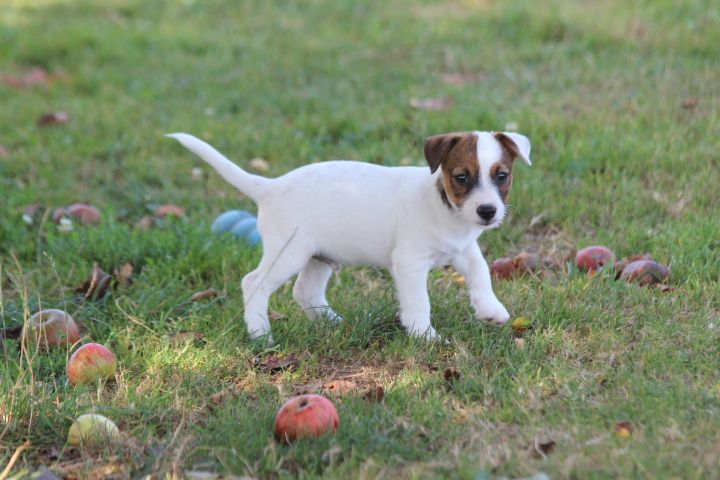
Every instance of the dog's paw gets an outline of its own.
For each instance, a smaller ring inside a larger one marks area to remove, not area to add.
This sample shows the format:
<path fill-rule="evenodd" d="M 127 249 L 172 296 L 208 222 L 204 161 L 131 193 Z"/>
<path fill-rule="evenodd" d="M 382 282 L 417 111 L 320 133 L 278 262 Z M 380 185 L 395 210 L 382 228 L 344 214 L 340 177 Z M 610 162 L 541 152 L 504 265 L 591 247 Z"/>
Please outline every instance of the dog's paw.
<path fill-rule="evenodd" d="M 433 341 L 440 340 L 440 337 L 432 326 L 428 326 L 428 327 L 424 329 L 420 328 L 414 328 L 408 332 L 410 335 L 421 338 L 429 342 Z"/>
<path fill-rule="evenodd" d="M 499 326 L 505 324 L 510 319 L 510 315 L 504 306 L 494 296 L 485 299 L 475 304 L 477 318 L 487 323 Z"/>

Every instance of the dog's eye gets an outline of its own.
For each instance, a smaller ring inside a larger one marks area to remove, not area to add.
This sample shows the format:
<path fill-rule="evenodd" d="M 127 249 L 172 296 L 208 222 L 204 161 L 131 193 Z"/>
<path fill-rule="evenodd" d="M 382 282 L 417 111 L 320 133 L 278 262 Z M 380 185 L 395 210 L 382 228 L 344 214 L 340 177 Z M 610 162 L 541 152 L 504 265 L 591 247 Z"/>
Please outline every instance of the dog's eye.
<path fill-rule="evenodd" d="M 468 179 L 467 175 L 463 174 L 458 174 L 460 175 L 455 175 L 454 179 L 460 184 L 464 184 L 463 185 L 467 183 Z"/>
<path fill-rule="evenodd" d="M 500 172 L 496 175 L 495 179 L 498 184 L 501 184 L 506 182 L 508 178 L 508 174 L 504 172 Z"/>

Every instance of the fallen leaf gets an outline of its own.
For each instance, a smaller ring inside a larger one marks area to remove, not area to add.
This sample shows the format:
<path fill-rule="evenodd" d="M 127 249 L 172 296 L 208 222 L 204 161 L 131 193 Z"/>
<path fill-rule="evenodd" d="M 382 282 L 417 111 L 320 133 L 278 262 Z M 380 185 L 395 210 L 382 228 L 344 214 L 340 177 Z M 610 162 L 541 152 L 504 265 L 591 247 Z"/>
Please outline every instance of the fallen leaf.
<path fill-rule="evenodd" d="M 165 218 L 169 216 L 173 216 L 179 218 L 185 216 L 185 210 L 181 207 L 171 204 L 165 204 L 158 207 L 154 210 L 153 215 L 157 218 Z"/>
<path fill-rule="evenodd" d="M 536 457 L 541 458 L 546 458 L 548 454 L 552 452 L 556 446 L 556 442 L 554 440 L 550 439 L 544 441 L 540 441 L 535 437 L 534 446 L 534 452 Z"/>
<path fill-rule="evenodd" d="M 382 386 L 375 386 L 369 388 L 363 395 L 364 399 L 372 403 L 379 403 L 383 401 L 385 395 L 384 390 Z"/>
<path fill-rule="evenodd" d="M 514 337 L 513 340 L 517 348 L 522 350 L 523 349 L 525 348 L 525 340 L 521 337 Z"/>
<path fill-rule="evenodd" d="M 686 99 L 682 101 L 681 106 L 684 109 L 693 109 L 697 107 L 699 103 L 699 99 L 697 98 L 694 98 L 690 99 Z"/>
<path fill-rule="evenodd" d="M 258 368 L 265 373 L 274 373 L 294 367 L 296 367 L 300 364 L 300 360 L 297 356 L 290 354 L 285 358 L 281 358 L 275 355 L 271 355 L 264 360 L 257 363 Z"/>
<path fill-rule="evenodd" d="M 119 267 L 114 268 L 115 286 L 121 288 L 127 288 L 132 282 L 132 278 L 134 271 L 134 266 L 131 262 L 127 262 Z"/>
<path fill-rule="evenodd" d="M 677 287 L 665 284 L 655 284 L 655 287 L 662 292 L 666 293 L 671 292 L 677 290 Z"/>
<path fill-rule="evenodd" d="M 101 269 L 96 262 L 93 266 L 89 279 L 87 280 L 79 287 L 75 291 L 82 294 L 87 299 L 97 300 L 102 298 L 107 294 L 112 277 Z"/>
<path fill-rule="evenodd" d="M 460 379 L 460 372 L 452 368 L 446 368 L 443 373 L 443 377 L 447 383 L 450 388 L 454 388 L 454 383 Z"/>
<path fill-rule="evenodd" d="M 459 73 L 443 73 L 442 77 L 445 83 L 456 86 L 461 86 L 476 82 L 482 79 L 482 75 L 470 73 Z"/>
<path fill-rule="evenodd" d="M 454 106 L 454 100 L 449 97 L 440 97 L 438 98 L 429 98 L 425 99 L 411 98 L 409 102 L 411 107 L 423 110 L 432 111 L 437 111 L 448 110 Z"/>
<path fill-rule="evenodd" d="M 202 341 L 204 338 L 204 334 L 200 332 L 180 332 L 170 336 L 169 339 L 170 344 L 175 345 L 179 345 L 184 344 L 190 341 Z"/>
<path fill-rule="evenodd" d="M 269 171 L 269 163 L 265 159 L 261 158 L 253 158 L 248 164 L 249 168 L 257 172 L 263 173 Z"/>
<path fill-rule="evenodd" d="M 633 428 L 630 422 L 624 421 L 616 424 L 615 428 L 615 432 L 618 437 L 623 438 L 630 438 L 633 433 Z"/>
<path fill-rule="evenodd" d="M 151 216 L 147 215 L 142 217 L 139 221 L 134 224 L 134 228 L 138 229 L 139 230 L 146 231 L 150 229 L 153 223 L 153 219 Z"/>
<path fill-rule="evenodd" d="M 21 336 L 23 328 L 21 324 L 20 326 L 0 328 L 0 339 L 17 339 Z"/>
<path fill-rule="evenodd" d="M 204 299 L 213 298 L 218 296 L 218 291 L 212 288 L 206 290 L 197 292 L 193 294 L 190 298 L 190 302 L 197 302 Z"/>
<path fill-rule="evenodd" d="M 60 111 L 58 112 L 53 112 L 44 114 L 39 118 L 37 123 L 39 127 L 43 127 L 55 125 L 60 125 L 68 123 L 70 119 L 69 115 L 66 112 Z"/>
<path fill-rule="evenodd" d="M 40 67 L 33 67 L 19 74 L 7 74 L 2 76 L 2 82 L 7 85 L 14 88 L 29 88 L 40 85 L 47 85 L 52 81 L 53 77 L 44 69 Z"/>
<path fill-rule="evenodd" d="M 10 156 L 10 152 L 4 145 L 0 145 L 0 158 L 6 158 Z"/>
<path fill-rule="evenodd" d="M 270 320 L 275 321 L 282 320 L 287 318 L 287 315 L 281 313 L 274 310 L 270 310 L 269 314 Z"/>
<path fill-rule="evenodd" d="M 335 381 L 326 382 L 323 386 L 323 392 L 326 394 L 333 395 L 339 397 L 344 396 L 356 390 L 357 386 L 354 382 L 345 380 L 333 380 Z"/>

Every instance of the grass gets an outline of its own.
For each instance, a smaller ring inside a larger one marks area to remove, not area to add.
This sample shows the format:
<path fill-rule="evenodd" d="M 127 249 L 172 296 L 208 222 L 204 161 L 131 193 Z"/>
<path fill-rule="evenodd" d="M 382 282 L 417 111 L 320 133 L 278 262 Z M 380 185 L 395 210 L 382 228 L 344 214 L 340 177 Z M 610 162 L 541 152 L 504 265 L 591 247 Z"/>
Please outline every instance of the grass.
<path fill-rule="evenodd" d="M 64 308 L 83 323 L 85 339 L 108 344 L 120 359 L 117 381 L 99 386 L 74 388 L 63 373 L 70 350 L 22 351 L 16 340 L 4 340 L 0 373 L 0 466 L 27 438 L 31 441 L 11 470 L 18 477 L 44 464 L 63 476 L 126 478 L 194 470 L 266 478 L 516 478 L 544 472 L 554 478 L 714 478 L 720 469 L 720 208 L 717 139 L 720 135 L 720 8 L 712 1 L 579 2 L 551 0 L 540 9 L 530 1 L 368 2 L 333 1 L 290 2 L 9 0 L 0 13 L 0 73 L 14 76 L 36 65 L 55 75 L 51 83 L 23 89 L 0 84 L 0 142 L 9 152 L 0 159 L 0 323 L 18 327 L 38 308 Z M 671 266 L 672 293 L 615 282 L 609 273 L 589 278 L 567 265 L 536 276 L 495 283 L 496 294 L 514 314 L 530 317 L 535 326 L 519 349 L 508 328 L 496 329 L 475 323 L 466 296 L 449 271 L 436 271 L 429 280 L 435 325 L 451 344 L 430 346 L 406 336 L 395 318 L 397 307 L 386 271 L 364 268 L 342 269 L 331 283 L 329 299 L 347 321 L 339 328 L 306 319 L 292 301 L 289 284 L 273 297 L 275 348 L 253 345 L 244 332 L 239 281 L 258 262 L 260 252 L 229 239 L 207 235 L 213 217 L 228 208 L 255 208 L 213 173 L 190 175 L 198 161 L 161 134 L 183 130 L 200 135 L 243 165 L 254 156 L 268 159 L 272 176 L 309 162 L 342 157 L 390 165 L 422 163 L 422 141 L 433 133 L 475 129 L 501 130 L 512 122 L 533 140 L 533 168 L 516 167 L 512 221 L 480 238 L 488 260 L 530 249 L 562 260 L 576 247 L 606 243 L 621 257 L 644 252 Z M 337 435 L 284 447 L 272 439 L 272 420 L 286 397 L 333 380 L 353 380 L 358 390 L 337 400 L 342 424 Z M 126 438 L 120 447 L 97 454 L 68 447 L 64 441 L 72 419 L 90 410 L 115 418 Z M 93 302 L 74 292 L 96 262 L 107 271 L 130 261 L 137 267 L 132 285 Z M 103 223 L 63 233 L 48 219 L 50 209 L 77 201 L 88 201 L 102 209 Z M 132 225 L 163 202 L 187 207 L 185 219 L 161 221 L 145 232 Z M 297 367 L 269 374 L 260 367 L 269 355 L 300 357 Z M 446 97 L 455 102 L 447 111 L 412 109 L 409 99 Z M 40 114 L 68 111 L 70 123 L 44 128 L 35 125 Z M 22 221 L 23 208 L 36 202 L 49 209 L 30 225 Z M 385 387 L 384 402 L 370 403 L 361 394 L 373 384 Z M 223 293 L 218 298 L 191 304 L 192 293 L 212 287 Z M 634 427 L 631 438 L 618 438 L 614 426 L 626 420 Z M 201 341 L 174 341 L 176 332 L 202 332 Z M 553 440 L 556 446 L 544 457 L 533 445 Z M 442 376 L 447 368 L 460 373 L 451 386 Z M 449 82 L 444 74 L 459 74 L 462 81 Z"/>

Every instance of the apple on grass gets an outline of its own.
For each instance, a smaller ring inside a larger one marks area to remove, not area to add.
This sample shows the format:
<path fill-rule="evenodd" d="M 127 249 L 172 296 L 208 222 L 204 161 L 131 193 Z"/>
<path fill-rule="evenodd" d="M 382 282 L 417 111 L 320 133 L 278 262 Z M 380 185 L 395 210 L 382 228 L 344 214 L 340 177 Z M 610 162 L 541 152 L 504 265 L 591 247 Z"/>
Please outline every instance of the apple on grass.
<path fill-rule="evenodd" d="M 80 340 L 79 328 L 71 316 L 62 310 L 54 309 L 45 309 L 36 313 L 29 318 L 22 332 L 22 337 L 25 341 L 42 346 L 63 346 L 74 343 Z"/>
<path fill-rule="evenodd" d="M 67 375 L 70 382 L 74 385 L 85 384 L 103 378 L 110 378 L 114 377 L 117 363 L 115 355 L 106 346 L 96 343 L 90 343 L 84 345 L 74 352 L 70 358 L 67 365 Z"/>
<path fill-rule="evenodd" d="M 119 430 L 113 421 L 103 415 L 87 413 L 80 416 L 74 421 L 69 430 L 67 440 L 69 445 L 90 447 L 109 446 L 117 443 L 121 438 Z"/>
<path fill-rule="evenodd" d="M 299 438 L 318 437 L 328 433 L 335 433 L 339 426 L 339 415 L 334 405 L 328 398 L 315 394 L 299 395 L 290 399 L 279 409 L 275 421 L 275 434 L 278 439 L 289 443 Z"/>

